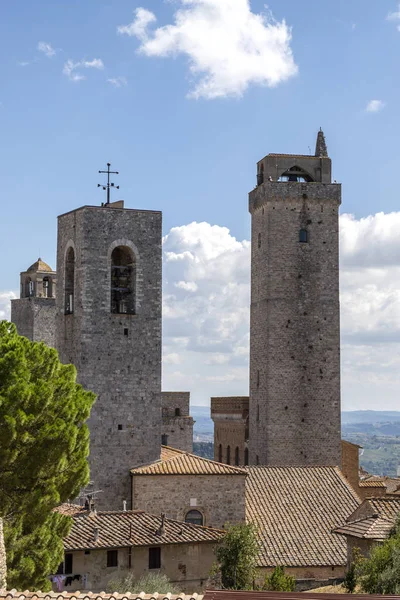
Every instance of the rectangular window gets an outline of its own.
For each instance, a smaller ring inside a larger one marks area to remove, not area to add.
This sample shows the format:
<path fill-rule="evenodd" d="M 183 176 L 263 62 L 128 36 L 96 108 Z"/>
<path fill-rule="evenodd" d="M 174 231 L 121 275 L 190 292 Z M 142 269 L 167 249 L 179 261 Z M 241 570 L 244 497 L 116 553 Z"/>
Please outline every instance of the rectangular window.
<path fill-rule="evenodd" d="M 107 567 L 117 567 L 118 565 L 118 550 L 111 550 L 107 551 Z"/>
<path fill-rule="evenodd" d="M 299 233 L 299 242 L 303 243 L 307 243 L 308 241 L 308 231 L 305 229 L 301 229 Z"/>
<path fill-rule="evenodd" d="M 64 574 L 72 574 L 73 572 L 73 554 L 71 553 L 67 554 L 65 554 L 64 569 Z"/>
<path fill-rule="evenodd" d="M 154 548 L 149 548 L 149 569 L 157 569 L 161 568 L 161 548 L 159 547 L 152 547 Z"/>
<path fill-rule="evenodd" d="M 162 436 L 162 440 L 161 441 L 162 445 L 167 446 L 168 444 L 168 436 L 167 434 L 163 434 Z"/>

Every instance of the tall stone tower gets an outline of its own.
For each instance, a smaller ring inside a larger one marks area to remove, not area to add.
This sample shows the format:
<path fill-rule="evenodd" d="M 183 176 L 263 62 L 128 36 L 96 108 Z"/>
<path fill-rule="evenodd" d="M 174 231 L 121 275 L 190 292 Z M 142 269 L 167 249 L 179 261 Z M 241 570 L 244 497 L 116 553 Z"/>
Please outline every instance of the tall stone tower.
<path fill-rule="evenodd" d="M 126 209 L 121 201 L 100 207 L 85 206 L 60 216 L 58 222 L 57 270 L 59 285 L 57 297 L 56 346 L 62 362 L 76 365 L 79 383 L 97 393 L 97 400 L 93 408 L 89 422 L 90 434 L 90 476 L 96 488 L 102 490 L 96 503 L 99 509 L 122 509 L 124 499 L 130 503 L 130 468 L 158 459 L 160 455 L 161 436 L 161 256 L 162 216 L 160 212 Z"/>
<path fill-rule="evenodd" d="M 268 465 L 341 465 L 340 402 L 340 344 L 338 211 L 341 201 L 341 185 L 331 182 L 331 161 L 327 153 L 324 135 L 321 130 L 318 134 L 315 156 L 269 154 L 257 164 L 257 186 L 249 195 L 249 208 L 252 218 L 250 372 L 250 463 Z"/>
<path fill-rule="evenodd" d="M 54 347 L 55 343 L 54 335 L 55 321 L 55 314 L 56 310 L 55 306 L 56 288 L 56 273 L 40 258 L 28 268 L 28 270 L 20 274 L 20 298 L 11 301 L 11 321 L 16 325 L 18 333 L 26 337 L 32 341 L 43 341 L 48 345 Z"/>

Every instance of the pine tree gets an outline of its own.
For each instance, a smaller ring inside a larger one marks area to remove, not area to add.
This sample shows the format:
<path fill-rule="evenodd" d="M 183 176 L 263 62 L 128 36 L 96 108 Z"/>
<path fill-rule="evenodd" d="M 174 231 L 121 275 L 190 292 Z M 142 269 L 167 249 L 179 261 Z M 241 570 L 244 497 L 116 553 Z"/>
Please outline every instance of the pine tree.
<path fill-rule="evenodd" d="M 244 590 L 253 589 L 256 569 L 256 561 L 259 547 L 256 535 L 256 529 L 255 525 L 250 523 L 246 524 L 228 525 L 226 535 L 216 548 L 216 554 L 218 565 L 214 567 L 214 575 L 220 572 L 222 586 L 227 589 Z"/>
<path fill-rule="evenodd" d="M 68 519 L 53 511 L 54 507 L 77 496 L 81 487 L 87 483 L 89 475 L 87 460 L 89 449 L 89 432 L 85 424 L 95 397 L 93 393 L 86 391 L 76 383 L 76 371 L 73 366 L 61 364 L 56 351 L 41 343 L 32 342 L 17 334 L 15 325 L 2 320 L 0 328 L 0 517 L 4 518 L 6 547 L 8 564 L 8 585 L 20 589 L 49 589 L 48 575 L 56 570 L 63 557 L 62 537 L 68 532 L 70 524 Z"/>

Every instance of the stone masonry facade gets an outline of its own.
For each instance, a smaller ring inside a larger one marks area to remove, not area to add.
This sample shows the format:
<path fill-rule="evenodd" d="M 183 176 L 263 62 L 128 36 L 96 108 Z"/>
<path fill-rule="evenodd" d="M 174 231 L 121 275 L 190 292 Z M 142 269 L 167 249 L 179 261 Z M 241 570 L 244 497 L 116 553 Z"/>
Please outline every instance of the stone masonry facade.
<path fill-rule="evenodd" d="M 59 284 L 57 297 L 56 344 L 62 362 L 75 364 L 79 382 L 85 387 L 95 392 L 97 396 L 89 421 L 90 437 L 90 475 L 96 489 L 101 490 L 95 505 L 100 509 L 122 509 L 124 499 L 130 504 L 130 468 L 159 458 L 161 442 L 161 238 L 162 216 L 160 212 L 114 208 L 110 205 L 103 207 L 86 206 L 60 216 L 58 220 L 57 272 Z M 134 299 L 129 312 L 115 313 L 112 309 L 112 267 L 116 249 L 119 254 L 130 257 L 129 270 Z"/>
<path fill-rule="evenodd" d="M 193 449 L 193 431 L 194 421 L 190 414 L 190 392 L 162 392 L 161 396 L 162 402 L 162 436 L 161 438 L 162 444 L 184 451 L 192 453 Z"/>
<path fill-rule="evenodd" d="M 222 529 L 226 523 L 239 523 L 245 521 L 245 483 L 246 473 L 242 475 L 139 475 L 132 474 L 132 508 L 136 510 L 143 510 L 152 514 L 166 513 L 167 518 L 184 521 L 187 513 L 192 510 L 198 510 L 203 516 L 203 525 Z"/>
<path fill-rule="evenodd" d="M 327 156 L 305 157 L 290 155 L 270 155 L 258 163 L 258 186 L 249 194 L 249 208 L 252 220 L 250 357 L 250 464 L 277 465 L 341 465 L 340 416 L 340 355 L 338 211 L 341 201 L 341 185 L 331 182 L 331 161 Z M 287 180 L 280 180 L 283 173 L 288 173 Z M 292 176 L 293 171 L 305 177 Z"/>
<path fill-rule="evenodd" d="M 214 423 L 214 460 L 228 464 L 239 466 L 243 466 L 248 464 L 248 448 L 249 428 L 248 424 L 249 408 L 249 397 L 211 397 L 211 417 Z"/>

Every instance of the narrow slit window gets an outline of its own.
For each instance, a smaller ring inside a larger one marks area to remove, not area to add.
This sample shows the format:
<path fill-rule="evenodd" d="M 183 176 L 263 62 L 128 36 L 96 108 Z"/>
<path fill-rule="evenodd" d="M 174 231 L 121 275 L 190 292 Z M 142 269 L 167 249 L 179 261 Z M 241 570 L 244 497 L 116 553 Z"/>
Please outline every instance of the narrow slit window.
<path fill-rule="evenodd" d="M 300 229 L 299 236 L 299 242 L 302 243 L 307 243 L 308 241 L 308 231 L 305 229 Z"/>
<path fill-rule="evenodd" d="M 168 435 L 166 434 L 162 434 L 162 439 L 161 441 L 162 445 L 167 446 L 168 446 Z"/>
<path fill-rule="evenodd" d="M 261 248 L 261 233 L 259 233 L 258 236 L 258 248 Z"/>
<path fill-rule="evenodd" d="M 221 464 L 223 460 L 222 451 L 222 444 L 219 444 L 218 456 L 218 460 Z"/>
<path fill-rule="evenodd" d="M 226 464 L 230 465 L 231 464 L 230 447 L 231 446 L 227 446 L 226 463 Z"/>
<path fill-rule="evenodd" d="M 72 247 L 70 247 L 67 252 L 66 258 L 65 269 L 65 314 L 72 314 L 74 311 L 74 295 L 75 273 L 75 255 L 74 251 Z"/>
<path fill-rule="evenodd" d="M 240 462 L 240 454 L 239 447 L 236 447 L 235 452 L 235 465 L 238 466 L 239 466 Z"/>
<path fill-rule="evenodd" d="M 245 449 L 244 458 L 245 465 L 246 467 L 249 463 L 249 453 L 248 448 Z"/>

